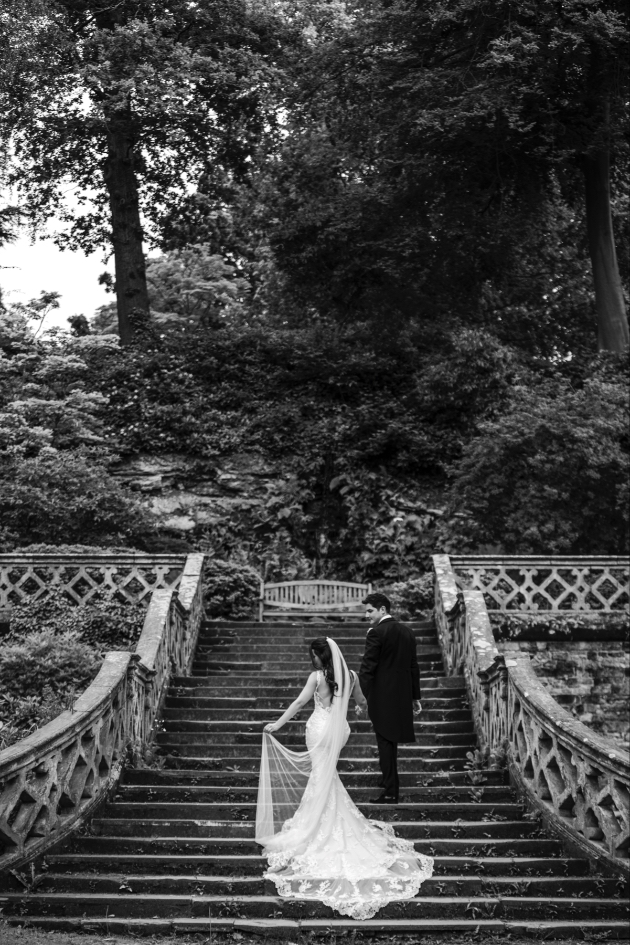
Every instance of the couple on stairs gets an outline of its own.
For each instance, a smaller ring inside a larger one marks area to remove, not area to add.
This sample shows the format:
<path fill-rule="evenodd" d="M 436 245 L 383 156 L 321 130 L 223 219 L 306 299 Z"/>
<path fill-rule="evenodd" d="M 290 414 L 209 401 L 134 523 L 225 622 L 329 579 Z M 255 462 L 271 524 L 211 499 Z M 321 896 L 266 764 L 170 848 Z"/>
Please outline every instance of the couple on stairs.
<path fill-rule="evenodd" d="M 413 715 L 421 712 L 418 665 L 414 633 L 389 615 L 390 603 L 386 596 L 376 592 L 365 599 L 366 617 L 371 622 L 359 674 L 349 671 L 339 647 L 331 638 L 318 638 L 309 645 L 314 669 L 301 693 L 277 721 L 264 729 L 256 822 L 256 841 L 262 845 L 270 867 L 264 875 L 275 883 L 281 897 L 319 901 L 354 919 L 369 919 L 390 902 L 414 898 L 424 880 L 432 875 L 433 860 L 415 852 L 413 842 L 397 837 L 389 824 L 365 818 L 350 798 L 337 773 L 337 760 L 351 733 L 346 716 L 351 695 L 355 699 L 357 716 L 361 716 L 366 705 L 377 737 L 383 792 L 374 803 L 398 803 L 397 744 L 415 741 Z M 288 750 L 272 736 L 313 698 L 315 707 L 306 724 L 306 752 Z"/>

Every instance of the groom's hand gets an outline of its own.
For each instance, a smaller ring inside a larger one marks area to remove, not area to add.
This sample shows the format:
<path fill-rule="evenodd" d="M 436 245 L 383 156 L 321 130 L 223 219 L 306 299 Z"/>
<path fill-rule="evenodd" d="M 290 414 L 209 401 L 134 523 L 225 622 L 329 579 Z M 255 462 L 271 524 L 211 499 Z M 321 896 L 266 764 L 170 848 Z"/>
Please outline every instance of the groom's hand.
<path fill-rule="evenodd" d="M 413 700 L 413 713 L 414 715 L 418 715 L 421 713 L 422 709 L 421 701 L 419 700 Z"/>

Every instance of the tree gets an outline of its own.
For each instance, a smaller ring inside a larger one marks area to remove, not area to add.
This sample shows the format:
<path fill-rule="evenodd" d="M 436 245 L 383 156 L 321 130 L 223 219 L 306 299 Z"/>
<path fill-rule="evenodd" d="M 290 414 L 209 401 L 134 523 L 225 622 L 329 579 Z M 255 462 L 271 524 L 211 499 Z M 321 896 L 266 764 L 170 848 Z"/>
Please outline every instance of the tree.
<path fill-rule="evenodd" d="M 135 499 L 110 474 L 108 468 L 115 457 L 112 439 L 106 427 L 107 397 L 86 387 L 90 369 L 81 346 L 86 343 L 107 348 L 108 341 L 51 336 L 37 341 L 29 330 L 22 306 L 14 308 L 0 315 L 0 544 L 7 549 L 39 541 L 115 544 L 134 539 L 141 542 L 150 535 L 151 519 Z"/>
<path fill-rule="evenodd" d="M 629 489 L 630 463 L 628 384 L 622 370 L 606 370 L 606 363 L 598 365 L 583 387 L 575 390 L 567 381 L 558 379 L 515 389 L 507 411 L 494 420 L 480 425 L 480 433 L 465 446 L 462 460 L 452 469 L 451 512 L 456 512 L 453 542 L 455 547 L 494 548 L 510 554 L 627 554 L 630 547 Z"/>
<path fill-rule="evenodd" d="M 41 55 L 51 51 L 55 68 L 47 72 L 45 81 L 35 83 L 28 69 L 15 82 L 20 90 L 6 123 L 15 157 L 11 180 L 22 189 L 31 218 L 39 222 L 57 212 L 71 225 L 67 234 L 57 237 L 62 245 L 81 246 L 88 252 L 99 246 L 113 247 L 116 277 L 115 285 L 121 341 L 127 345 L 148 317 L 149 305 L 144 256 L 144 242 L 158 238 L 161 218 L 216 163 L 234 175 L 245 174 L 249 160 L 262 135 L 271 133 L 275 122 L 271 91 L 278 75 L 273 59 L 279 55 L 281 30 L 276 17 L 263 6 L 254 8 L 243 0 L 206 0 L 192 5 L 183 0 L 124 0 L 113 5 L 107 0 L 50 0 L 49 15 L 55 17 L 55 34 L 42 37 Z M 78 189 L 79 211 L 64 206 L 62 195 L 70 180 Z"/>
<path fill-rule="evenodd" d="M 629 34 L 622 4 L 614 0 L 543 0 L 535 5 L 524 0 L 460 0 L 450 3 L 397 1 L 364 6 L 353 28 L 313 51 L 303 70 L 292 113 L 294 127 L 275 178 L 274 200 L 280 199 L 280 223 L 270 228 L 278 265 L 299 275 L 293 282 L 309 296 L 309 266 L 329 294 L 321 299 L 342 314 L 368 309 L 385 311 L 390 325 L 394 308 L 405 318 L 424 310 L 433 320 L 457 313 L 467 320 L 475 314 L 486 286 L 504 287 L 529 251 L 534 269 L 537 248 L 555 259 L 547 269 L 552 288 L 566 289 L 563 255 L 575 245 L 576 223 L 584 227 L 577 240 L 590 247 L 600 349 L 622 351 L 628 343 L 628 327 L 612 230 L 609 163 L 614 158 L 618 193 L 626 200 L 621 181 L 630 161 L 627 142 Z M 543 292 L 525 297 L 522 278 L 516 304 L 544 307 Z M 620 205 L 616 228 L 625 242 L 627 235 Z M 546 247 L 534 238 L 535 233 L 549 233 Z M 565 218 L 563 234 L 557 226 L 558 215 Z"/>

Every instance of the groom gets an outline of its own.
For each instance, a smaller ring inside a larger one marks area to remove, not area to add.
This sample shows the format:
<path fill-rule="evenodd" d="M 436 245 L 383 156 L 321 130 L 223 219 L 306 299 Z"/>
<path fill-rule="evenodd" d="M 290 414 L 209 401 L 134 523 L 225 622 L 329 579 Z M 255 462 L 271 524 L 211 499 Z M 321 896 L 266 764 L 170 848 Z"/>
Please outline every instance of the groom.
<path fill-rule="evenodd" d="M 366 619 L 371 623 L 366 638 L 365 650 L 359 672 L 360 685 L 368 704 L 368 714 L 375 730 L 381 771 L 383 794 L 372 799 L 373 803 L 397 804 L 399 797 L 399 783 L 397 767 L 397 749 L 399 743 L 415 742 L 413 715 L 421 713 L 419 673 L 414 633 L 390 615 L 390 600 L 383 594 L 376 592 L 367 596 L 364 601 Z"/>

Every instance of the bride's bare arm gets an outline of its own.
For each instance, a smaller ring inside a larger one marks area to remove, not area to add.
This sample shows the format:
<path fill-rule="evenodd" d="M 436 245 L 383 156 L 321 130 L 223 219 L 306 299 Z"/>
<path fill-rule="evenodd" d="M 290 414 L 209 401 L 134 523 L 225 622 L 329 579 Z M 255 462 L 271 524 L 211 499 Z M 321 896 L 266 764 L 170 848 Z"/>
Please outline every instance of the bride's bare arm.
<path fill-rule="evenodd" d="M 294 702 L 290 705 L 279 719 L 274 723 L 270 723 L 264 727 L 264 731 L 268 733 L 272 733 L 280 729 L 283 725 L 297 714 L 313 697 L 317 683 L 317 673 L 312 671 L 301 693 Z"/>
<path fill-rule="evenodd" d="M 357 715 L 361 715 L 367 706 L 367 701 L 363 693 L 360 685 L 358 676 L 354 673 L 354 684 L 352 692 L 352 695 L 355 701 L 355 711 Z"/>

